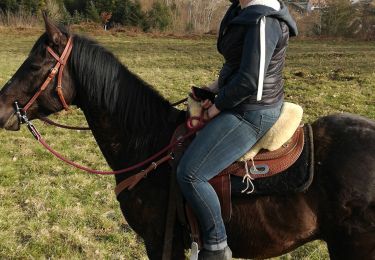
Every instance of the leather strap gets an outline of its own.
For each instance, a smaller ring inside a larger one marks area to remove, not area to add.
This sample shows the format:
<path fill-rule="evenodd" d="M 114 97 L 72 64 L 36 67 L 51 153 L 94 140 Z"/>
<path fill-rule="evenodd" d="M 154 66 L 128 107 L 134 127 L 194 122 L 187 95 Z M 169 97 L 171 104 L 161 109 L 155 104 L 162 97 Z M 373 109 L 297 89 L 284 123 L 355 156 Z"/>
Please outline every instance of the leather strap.
<path fill-rule="evenodd" d="M 154 162 L 146 169 L 128 178 L 121 182 L 116 186 L 115 191 L 116 196 L 118 196 L 123 190 L 128 189 L 130 190 L 144 178 L 152 171 L 154 170 L 161 164 L 174 158 L 170 155 L 168 155 L 155 162 Z"/>
<path fill-rule="evenodd" d="M 58 127 L 66 129 L 75 130 L 92 130 L 88 127 L 79 127 L 63 125 L 55 122 L 51 120 L 46 117 L 41 117 L 41 116 L 37 118 L 45 123 L 49 125 Z"/>
<path fill-rule="evenodd" d="M 177 192 L 177 186 L 176 175 L 172 173 L 169 179 L 170 183 L 169 182 L 168 204 L 167 212 L 166 216 L 165 229 L 164 238 L 163 251 L 162 260 L 168 260 L 172 259 L 173 243 L 173 239 L 174 227 L 176 222 L 177 206 L 177 202 L 175 198 L 175 196 Z"/>
<path fill-rule="evenodd" d="M 25 114 L 36 100 L 48 86 L 53 79 L 58 75 L 58 81 L 56 90 L 59 98 L 65 110 L 68 110 L 68 106 L 62 92 L 62 82 L 63 72 L 67 61 L 72 51 L 73 45 L 72 37 L 69 37 L 68 41 L 62 54 L 60 57 L 53 51 L 51 47 L 47 46 L 47 51 L 58 61 L 55 65 L 51 70 L 47 78 L 39 89 L 29 101 L 23 108 L 22 110 Z"/>
<path fill-rule="evenodd" d="M 68 56 L 69 57 L 73 47 L 71 43 L 69 44 L 67 44 L 67 48 L 65 49 L 59 62 L 61 65 L 58 76 L 58 84 L 56 90 L 62 104 L 65 110 L 68 110 L 69 108 L 65 100 L 62 90 L 62 81 L 63 73 L 67 60 Z M 48 46 L 50 54 L 50 48 Z M 53 52 L 52 48 L 51 51 Z M 71 40 L 71 39 L 72 38 L 68 39 Z"/>

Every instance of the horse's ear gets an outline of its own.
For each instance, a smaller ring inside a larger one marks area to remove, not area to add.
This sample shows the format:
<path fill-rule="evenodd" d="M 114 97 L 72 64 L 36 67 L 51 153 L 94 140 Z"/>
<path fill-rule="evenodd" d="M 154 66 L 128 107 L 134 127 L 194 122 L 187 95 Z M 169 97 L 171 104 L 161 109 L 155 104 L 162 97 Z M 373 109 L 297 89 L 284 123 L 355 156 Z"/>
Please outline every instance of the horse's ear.
<path fill-rule="evenodd" d="M 56 25 L 50 21 L 46 12 L 44 10 L 43 12 L 43 17 L 45 24 L 46 32 L 48 36 L 50 42 L 56 45 L 60 45 L 65 43 L 63 42 L 66 41 L 66 38 Z"/>

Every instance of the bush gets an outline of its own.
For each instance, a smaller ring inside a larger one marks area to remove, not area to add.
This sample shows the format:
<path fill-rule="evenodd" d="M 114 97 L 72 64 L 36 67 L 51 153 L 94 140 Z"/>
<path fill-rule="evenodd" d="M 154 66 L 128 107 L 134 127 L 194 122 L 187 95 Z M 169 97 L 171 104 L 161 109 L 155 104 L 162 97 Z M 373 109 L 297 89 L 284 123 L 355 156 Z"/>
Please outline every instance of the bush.
<path fill-rule="evenodd" d="M 0 1 L 0 9 L 4 11 L 2 12 L 14 12 L 18 10 L 19 5 L 17 0 L 2 0 L 4 1 Z"/>
<path fill-rule="evenodd" d="M 350 36 L 351 32 L 349 29 L 351 22 L 356 18 L 357 14 L 353 11 L 353 7 L 349 1 L 335 0 L 331 0 L 328 7 L 322 10 L 321 16 L 322 14 L 321 21 L 321 31 L 323 35 L 336 36 Z"/>
<path fill-rule="evenodd" d="M 72 15 L 77 11 L 77 12 L 82 13 L 85 11 L 86 7 L 87 0 L 64 0 L 63 2 L 68 12 Z"/>
<path fill-rule="evenodd" d="M 19 28 L 26 28 L 35 27 L 39 22 L 36 16 L 37 15 L 32 14 L 28 11 L 26 11 L 21 8 L 18 8 L 20 9 L 14 12 L 8 11 L 3 12 L 5 11 L 0 10 L 0 25 L 5 26 Z"/>
<path fill-rule="evenodd" d="M 99 15 L 99 13 L 95 5 L 91 0 L 87 8 L 86 9 L 86 14 L 87 18 L 93 22 L 100 23 L 101 19 Z"/>
<path fill-rule="evenodd" d="M 81 22 L 85 21 L 85 17 L 79 12 L 76 9 L 71 15 L 70 12 L 64 7 L 66 6 L 63 6 L 62 13 L 62 17 L 60 21 L 63 24 L 68 26 L 70 25 L 83 23 Z"/>
<path fill-rule="evenodd" d="M 375 32 L 375 1 L 362 1 L 352 5 L 349 1 L 335 0 L 331 0 L 327 8 L 322 11 L 321 27 L 323 35 L 333 36 L 356 37 L 367 39 L 374 38 Z"/>
<path fill-rule="evenodd" d="M 48 17 L 55 21 L 57 21 L 62 22 L 64 17 L 63 9 L 63 5 L 61 4 L 60 4 L 54 0 L 46 0 L 44 6 L 42 7 L 44 11 L 46 11 L 48 15 Z"/>
<path fill-rule="evenodd" d="M 147 14 L 147 24 L 149 28 L 154 28 L 163 31 L 171 24 L 172 20 L 172 14 L 171 10 L 166 4 L 159 2 L 155 2 L 152 7 L 152 8 Z"/>
<path fill-rule="evenodd" d="M 353 21 L 353 24 L 357 24 L 356 30 L 356 34 L 363 38 L 368 40 L 372 40 L 375 39 L 375 0 L 374 0 L 370 2 L 361 2 L 358 7 L 359 17 L 355 20 L 357 21 Z"/>
<path fill-rule="evenodd" d="M 115 23 L 119 23 L 125 26 L 143 26 L 144 24 L 145 19 L 145 15 L 141 8 L 139 1 L 135 1 L 135 2 L 128 0 L 116 0 L 113 6 L 115 7 L 112 11 L 113 17 L 112 15 L 112 19 Z"/>
<path fill-rule="evenodd" d="M 43 7 L 44 1 L 42 0 L 26 0 L 28 1 L 22 0 L 3 0 L 1 1 L 0 2 L 0 9 L 1 9 L 6 12 L 10 12 L 14 13 L 21 10 L 27 12 L 34 14 L 38 12 L 40 9 L 42 5 Z"/>

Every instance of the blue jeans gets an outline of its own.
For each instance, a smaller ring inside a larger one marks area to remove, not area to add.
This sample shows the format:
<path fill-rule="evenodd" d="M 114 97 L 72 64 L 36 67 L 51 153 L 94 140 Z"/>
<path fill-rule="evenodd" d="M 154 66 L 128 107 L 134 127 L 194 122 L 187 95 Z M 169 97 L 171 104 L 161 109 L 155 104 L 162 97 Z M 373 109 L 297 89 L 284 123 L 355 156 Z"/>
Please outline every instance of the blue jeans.
<path fill-rule="evenodd" d="M 227 246 L 227 238 L 224 224 L 222 218 L 220 204 L 216 193 L 208 181 L 234 162 L 247 152 L 269 129 L 276 121 L 280 114 L 281 105 L 274 108 L 265 109 L 261 110 L 247 111 L 240 114 L 228 111 L 220 114 L 207 124 L 197 135 L 186 151 L 181 160 L 177 169 L 177 180 L 184 196 L 187 201 L 192 207 L 199 220 L 201 230 L 205 249 L 210 250 L 221 250 Z"/>

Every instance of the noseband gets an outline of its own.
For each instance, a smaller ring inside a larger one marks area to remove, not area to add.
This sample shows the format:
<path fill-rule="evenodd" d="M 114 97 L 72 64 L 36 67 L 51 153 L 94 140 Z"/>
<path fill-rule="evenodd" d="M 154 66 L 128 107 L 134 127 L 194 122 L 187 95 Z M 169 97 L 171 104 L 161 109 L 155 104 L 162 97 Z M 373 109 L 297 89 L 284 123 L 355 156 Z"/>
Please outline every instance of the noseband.
<path fill-rule="evenodd" d="M 60 57 L 56 52 L 53 51 L 51 47 L 47 46 L 47 50 L 54 58 L 57 62 L 50 72 L 47 78 L 44 82 L 39 89 L 29 101 L 23 108 L 19 108 L 18 102 L 15 102 L 15 106 L 17 111 L 17 114 L 19 118 L 21 123 L 25 123 L 25 117 L 27 121 L 26 113 L 28 110 L 36 100 L 48 86 L 53 79 L 58 75 L 57 84 L 56 90 L 61 103 L 66 111 L 68 110 L 68 106 L 63 95 L 62 88 L 62 80 L 64 68 L 73 48 L 72 37 L 69 37 L 68 41 L 65 48 L 63 52 Z"/>

